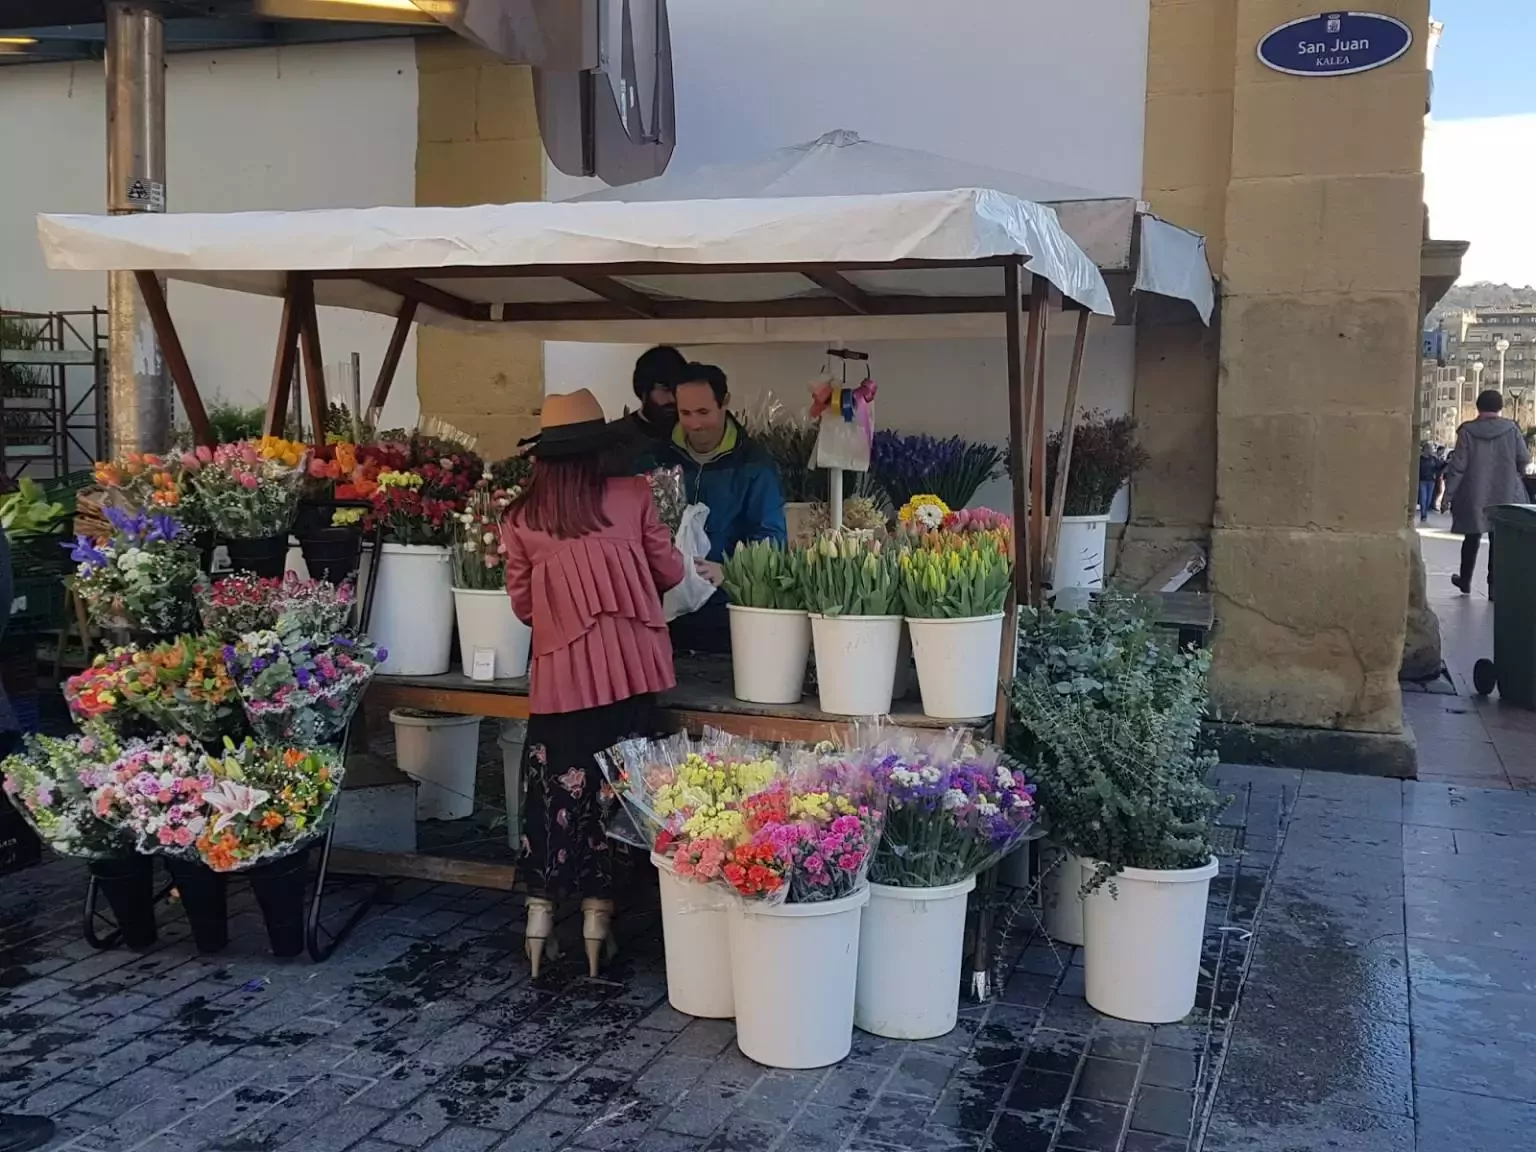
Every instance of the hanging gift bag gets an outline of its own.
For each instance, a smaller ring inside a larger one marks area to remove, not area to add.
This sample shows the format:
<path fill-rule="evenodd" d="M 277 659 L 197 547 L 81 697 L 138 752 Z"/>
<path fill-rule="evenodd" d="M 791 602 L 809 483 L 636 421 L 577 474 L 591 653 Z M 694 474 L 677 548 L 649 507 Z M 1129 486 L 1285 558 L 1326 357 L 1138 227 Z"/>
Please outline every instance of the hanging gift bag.
<path fill-rule="evenodd" d="M 816 468 L 864 472 L 869 470 L 873 433 L 872 404 L 877 386 L 869 374 L 865 364 L 866 377 L 862 382 L 851 385 L 845 380 L 834 380 L 828 372 L 812 386 L 811 416 L 818 421 L 818 432 L 811 465 Z M 835 350 L 830 354 L 844 359 L 863 355 Z"/>

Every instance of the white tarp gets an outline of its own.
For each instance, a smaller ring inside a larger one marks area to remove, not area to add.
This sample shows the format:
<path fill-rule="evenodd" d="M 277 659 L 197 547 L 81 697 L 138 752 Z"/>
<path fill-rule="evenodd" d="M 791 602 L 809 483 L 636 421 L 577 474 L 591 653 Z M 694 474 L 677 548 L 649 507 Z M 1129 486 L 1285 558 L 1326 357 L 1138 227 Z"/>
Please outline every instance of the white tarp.
<path fill-rule="evenodd" d="M 780 149 L 746 161 L 706 166 L 687 171 L 672 170 L 648 181 L 586 193 L 572 202 L 621 202 L 814 197 L 898 193 L 964 188 L 987 188 L 1054 208 L 1066 232 L 1104 272 L 1135 272 L 1135 288 L 1189 301 L 1208 324 L 1214 302 L 1212 280 L 1202 237 L 1143 212 L 1135 199 L 1110 196 L 1032 176 L 959 161 L 936 154 L 877 143 L 846 129 L 827 133 L 814 141 Z M 1140 215 L 1142 242 L 1138 255 L 1132 239 Z"/>
<path fill-rule="evenodd" d="M 806 264 L 882 264 L 904 260 L 967 261 L 1009 255 L 1026 256 L 1029 269 L 1096 313 L 1113 316 L 1111 296 L 1095 263 L 1068 237 L 1051 209 L 991 188 L 893 194 L 635 203 L 525 203 L 457 208 L 403 207 L 214 214 L 40 215 L 39 236 L 48 267 L 67 271 L 141 270 L 236 290 L 280 295 L 287 270 L 380 272 L 410 268 L 430 284 L 430 269 L 668 263 L 681 265 Z M 319 303 L 389 313 L 399 305 L 389 292 L 348 278 L 317 282 Z M 483 303 L 530 301 L 526 281 L 517 295 L 496 296 L 510 280 L 443 278 L 440 285 Z M 930 296 L 950 294 L 939 274 L 919 269 L 881 290 Z M 690 299 L 688 275 L 668 275 L 665 292 L 676 299 Z M 809 285 L 790 275 L 778 298 L 808 294 Z M 572 301 L 571 285 L 557 279 L 555 300 Z M 421 319 L 452 324 L 454 320 L 425 307 Z"/>

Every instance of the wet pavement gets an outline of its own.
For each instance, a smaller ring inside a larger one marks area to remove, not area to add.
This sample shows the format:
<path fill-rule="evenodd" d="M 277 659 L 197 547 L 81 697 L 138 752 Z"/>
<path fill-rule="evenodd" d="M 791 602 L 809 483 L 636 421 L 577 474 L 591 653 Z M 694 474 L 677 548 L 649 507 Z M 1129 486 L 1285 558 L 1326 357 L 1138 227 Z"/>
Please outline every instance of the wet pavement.
<path fill-rule="evenodd" d="M 62 1130 L 53 1147 L 92 1152 L 326 1152 L 637 1151 L 884 1152 L 899 1149 L 1095 1152 L 1510 1149 L 1531 1147 L 1536 1107 L 1536 795 L 1268 769 L 1222 768 L 1219 780 L 1236 798 L 1223 823 L 1228 854 L 1212 891 L 1199 1009 L 1182 1024 L 1149 1028 L 1102 1018 L 1083 1001 L 1080 957 L 1037 938 L 1027 912 L 1011 918 L 998 998 L 965 1008 L 957 1032 L 931 1044 L 897 1044 L 858 1034 L 849 1061 L 808 1074 L 763 1070 L 738 1054 L 729 1022 L 694 1021 L 667 1008 L 657 913 L 643 881 L 620 924 L 623 953 L 604 980 L 586 979 L 574 920 L 565 922 L 569 955 L 534 985 L 521 955 L 521 897 L 444 885 L 400 882 L 327 963 L 273 961 L 247 894 L 234 893 L 231 947 L 218 957 L 198 957 L 175 908 L 162 909 L 162 942 L 149 952 L 93 951 L 79 936 L 80 867 L 60 861 L 0 880 L 0 1105 L 55 1116 Z"/>

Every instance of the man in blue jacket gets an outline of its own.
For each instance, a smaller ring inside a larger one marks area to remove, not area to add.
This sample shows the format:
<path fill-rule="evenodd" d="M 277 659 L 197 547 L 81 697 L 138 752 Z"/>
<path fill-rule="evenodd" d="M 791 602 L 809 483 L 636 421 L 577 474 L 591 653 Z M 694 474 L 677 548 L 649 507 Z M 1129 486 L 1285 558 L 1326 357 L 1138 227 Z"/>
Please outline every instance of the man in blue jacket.
<path fill-rule="evenodd" d="M 659 465 L 682 465 L 688 502 L 705 504 L 709 509 L 706 530 L 711 545 L 708 557 L 695 563 L 700 573 L 718 588 L 722 578 L 721 563 L 740 543 L 768 539 L 783 545 L 787 539 L 784 500 L 774 460 L 728 412 L 729 394 L 725 372 L 713 365 L 689 363 L 675 388 L 677 422 L 670 441 L 657 453 Z M 683 650 L 722 653 L 730 650 L 727 598 L 721 590 L 701 609 L 672 623 L 673 646 Z"/>

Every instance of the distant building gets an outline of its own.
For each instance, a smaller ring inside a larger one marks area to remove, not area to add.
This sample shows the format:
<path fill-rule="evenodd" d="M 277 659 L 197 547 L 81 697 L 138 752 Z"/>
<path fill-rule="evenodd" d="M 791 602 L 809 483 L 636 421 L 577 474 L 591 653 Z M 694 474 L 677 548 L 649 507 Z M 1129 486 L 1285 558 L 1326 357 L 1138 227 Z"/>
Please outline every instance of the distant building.
<path fill-rule="evenodd" d="M 1443 335 L 1443 373 L 1454 374 L 1451 379 L 1460 382 L 1460 419 L 1472 418 L 1477 391 L 1485 388 L 1502 389 L 1505 395 L 1506 413 L 1524 426 L 1536 423 L 1536 306 L 1466 310 L 1448 315 L 1440 322 Z M 1421 381 L 1421 410 L 1430 402 Z M 1499 342 L 1507 342 L 1501 373 Z"/>

